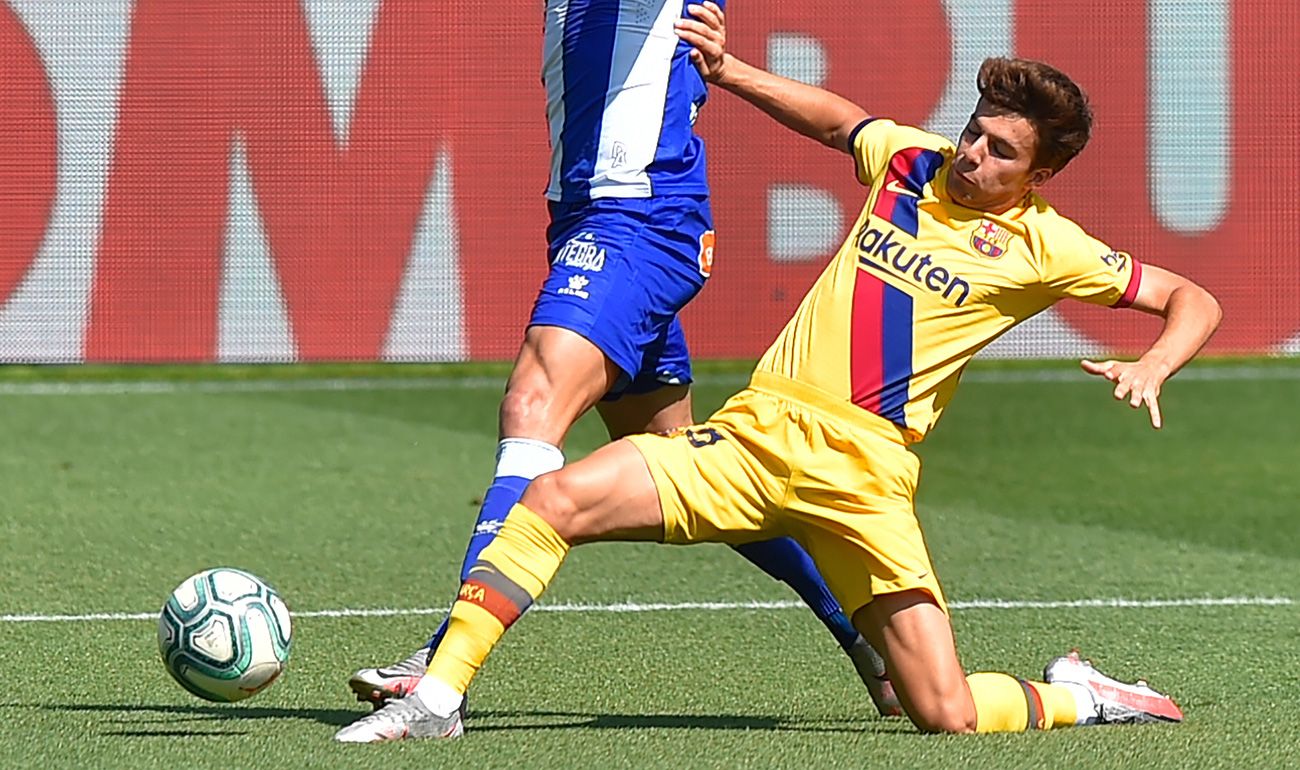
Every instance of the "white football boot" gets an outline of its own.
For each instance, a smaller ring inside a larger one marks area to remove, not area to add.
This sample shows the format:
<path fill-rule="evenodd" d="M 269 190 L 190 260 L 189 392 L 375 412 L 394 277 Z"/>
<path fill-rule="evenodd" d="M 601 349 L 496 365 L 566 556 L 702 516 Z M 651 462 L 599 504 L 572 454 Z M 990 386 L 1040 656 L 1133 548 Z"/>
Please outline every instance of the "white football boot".
<path fill-rule="evenodd" d="M 459 708 L 446 716 L 439 715 L 430 710 L 416 694 L 390 700 L 381 708 L 338 731 L 333 738 L 337 741 L 347 743 L 373 743 L 412 739 L 450 739 L 460 737 L 465 732 L 462 714 Z"/>
<path fill-rule="evenodd" d="M 361 669 L 354 673 L 347 684 L 356 695 L 358 701 L 369 702 L 378 709 L 391 699 L 403 698 L 411 693 L 426 671 L 430 654 L 429 647 L 422 647 L 405 659 L 386 667 Z"/>
<path fill-rule="evenodd" d="M 1054 659 L 1044 669 L 1044 680 L 1049 683 L 1081 686 L 1091 694 L 1096 710 L 1095 716 L 1081 715 L 1081 724 L 1149 723 L 1160 722 L 1178 723 L 1183 721 L 1183 713 L 1171 698 L 1153 689 L 1141 680 L 1134 684 L 1122 683 L 1095 670 L 1090 661 L 1082 660 L 1076 650 Z"/>

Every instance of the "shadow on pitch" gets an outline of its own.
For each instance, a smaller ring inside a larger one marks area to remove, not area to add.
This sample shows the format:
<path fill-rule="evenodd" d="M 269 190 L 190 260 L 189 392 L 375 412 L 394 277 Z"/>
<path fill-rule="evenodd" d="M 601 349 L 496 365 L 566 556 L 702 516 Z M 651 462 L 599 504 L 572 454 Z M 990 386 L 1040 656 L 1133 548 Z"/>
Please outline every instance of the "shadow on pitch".
<path fill-rule="evenodd" d="M 475 733 L 498 731 L 586 729 L 611 730 L 644 729 L 724 731 L 779 731 L 848 734 L 866 732 L 889 733 L 915 731 L 907 720 L 838 720 L 742 715 L 636 714 L 603 714 L 576 712 L 546 711 L 485 710 L 472 712 L 466 729 Z"/>
<path fill-rule="evenodd" d="M 907 720 L 799 718 L 733 714 L 615 714 L 574 711 L 527 710 L 484 710 L 472 712 L 466 728 L 475 733 L 488 732 L 560 730 L 628 730 L 777 731 L 845 734 L 914 732 Z M 349 724 L 370 712 L 357 709 L 302 709 L 204 705 L 99 704 L 42 704 L 39 708 L 55 711 L 102 714 L 106 723 L 105 735 L 141 737 L 194 737 L 244 734 L 236 730 L 211 729 L 215 723 L 229 723 L 232 728 L 240 721 L 269 719 L 306 720 L 337 727 Z"/>
<path fill-rule="evenodd" d="M 226 738 L 232 736 L 248 735 L 247 731 L 187 730 L 111 730 L 99 733 L 104 736 L 123 737 L 153 737 L 176 738 L 217 737 Z"/>
<path fill-rule="evenodd" d="M 41 704 L 39 708 L 56 711 L 105 714 L 111 723 L 119 725 L 170 724 L 181 722 L 211 723 L 217 722 L 272 719 L 313 721 L 334 726 L 348 725 L 366 712 L 342 709 L 304 709 L 234 706 L 123 704 Z M 156 730 L 124 730 L 110 734 L 123 735 L 193 735 L 216 734 L 229 735 L 234 733 L 199 730 L 182 731 Z M 116 719 L 107 715 L 119 715 Z"/>

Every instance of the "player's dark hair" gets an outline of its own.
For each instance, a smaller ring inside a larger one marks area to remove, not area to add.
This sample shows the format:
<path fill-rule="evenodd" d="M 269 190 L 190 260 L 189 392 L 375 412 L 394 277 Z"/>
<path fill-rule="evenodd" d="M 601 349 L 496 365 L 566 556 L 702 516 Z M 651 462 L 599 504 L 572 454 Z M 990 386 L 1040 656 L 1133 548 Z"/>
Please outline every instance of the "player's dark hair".
<path fill-rule="evenodd" d="M 1079 86 L 1065 74 L 1045 63 L 1032 60 L 996 57 L 985 59 L 979 71 L 977 81 L 980 95 L 997 114 L 1014 114 L 1026 118 L 1035 129 L 1038 143 L 1033 167 L 1048 167 L 1055 173 L 1060 171 L 1084 148 L 1090 137 L 1092 114 L 1087 97 Z"/>

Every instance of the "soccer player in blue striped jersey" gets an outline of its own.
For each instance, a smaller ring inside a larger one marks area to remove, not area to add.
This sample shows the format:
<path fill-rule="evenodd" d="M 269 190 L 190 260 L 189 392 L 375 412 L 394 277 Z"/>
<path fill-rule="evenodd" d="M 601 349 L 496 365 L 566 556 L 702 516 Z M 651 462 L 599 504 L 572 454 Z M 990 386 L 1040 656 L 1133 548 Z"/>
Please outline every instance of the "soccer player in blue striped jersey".
<path fill-rule="evenodd" d="M 546 192 L 551 220 L 547 231 L 549 271 L 538 296 L 500 408 L 496 473 L 482 504 L 461 569 L 462 582 L 533 478 L 563 466 L 562 442 L 573 423 L 594 405 L 613 439 L 633 433 L 669 433 L 692 424 L 690 360 L 678 313 L 702 289 L 712 269 L 714 238 L 703 143 L 692 127 L 707 98 L 706 86 L 673 24 L 687 16 L 683 0 L 546 0 L 542 67 L 552 152 L 551 172 Z M 789 537 L 737 546 L 736 550 L 773 577 L 793 587 L 849 655 L 882 715 L 901 713 L 879 656 L 852 626 L 803 548 Z M 445 621 L 424 647 L 394 666 L 359 670 L 348 682 L 359 698 L 379 704 L 410 692 L 425 672 L 425 662 L 446 629 Z"/>

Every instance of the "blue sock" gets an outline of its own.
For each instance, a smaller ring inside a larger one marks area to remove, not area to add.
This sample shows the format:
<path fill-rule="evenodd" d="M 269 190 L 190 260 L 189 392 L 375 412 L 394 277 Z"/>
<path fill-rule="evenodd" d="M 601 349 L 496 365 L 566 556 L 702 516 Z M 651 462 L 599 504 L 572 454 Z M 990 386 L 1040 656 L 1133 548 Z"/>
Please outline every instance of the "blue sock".
<path fill-rule="evenodd" d="M 459 578 L 462 583 L 468 576 L 470 568 L 477 562 L 479 554 L 495 539 L 512 507 L 520 500 L 531 479 L 518 476 L 497 476 L 486 492 L 463 561 Z"/>
<path fill-rule="evenodd" d="M 811 558 L 799 543 L 788 536 L 776 539 L 733 546 L 734 550 L 773 578 L 789 585 L 810 608 L 831 633 L 842 648 L 846 650 L 859 638 L 859 634 L 850 621 L 824 581 Z"/>
<path fill-rule="evenodd" d="M 494 540 L 511 508 L 518 502 L 531 480 L 527 478 L 516 476 L 503 476 L 495 478 L 486 493 L 467 547 L 460 572 L 460 582 L 465 580 L 471 567 L 477 562 L 479 554 Z M 435 648 L 440 642 L 447 629 L 447 621 L 445 618 L 425 646 Z"/>
<path fill-rule="evenodd" d="M 496 476 L 485 494 L 461 567 L 460 582 L 464 581 L 471 567 L 476 563 L 481 552 L 495 539 L 512 507 L 519 501 L 533 478 L 563 466 L 564 457 L 558 448 L 544 442 L 527 439 L 510 438 L 501 441 L 498 448 Z M 445 618 L 425 646 L 436 649 L 446 631 L 447 623 Z"/>

